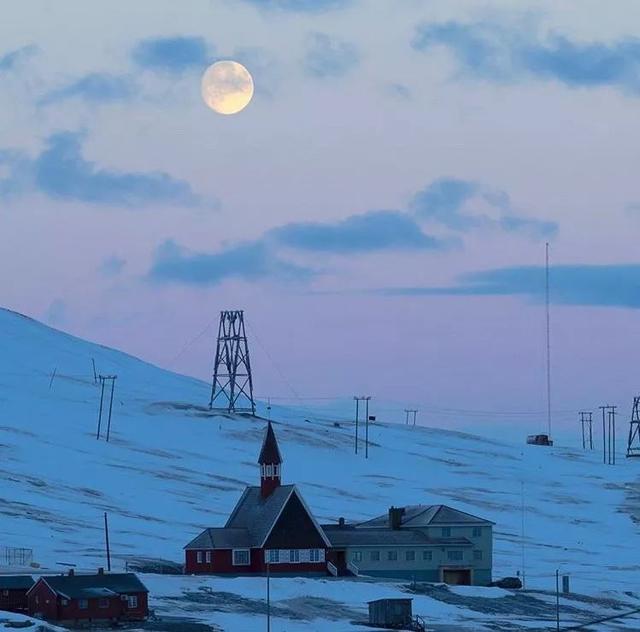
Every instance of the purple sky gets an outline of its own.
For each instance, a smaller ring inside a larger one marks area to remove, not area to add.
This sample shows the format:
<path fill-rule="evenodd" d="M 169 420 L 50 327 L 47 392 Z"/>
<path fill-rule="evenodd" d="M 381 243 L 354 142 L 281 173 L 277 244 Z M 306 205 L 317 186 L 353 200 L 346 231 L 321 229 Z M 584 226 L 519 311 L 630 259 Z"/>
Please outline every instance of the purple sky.
<path fill-rule="evenodd" d="M 309 398 L 370 393 L 391 407 L 421 407 L 423 423 L 474 425 L 494 418 L 480 413 L 451 413 L 451 408 L 472 411 L 540 411 L 542 415 L 512 415 L 523 427 L 544 426 L 544 242 L 551 241 L 554 405 L 558 422 L 577 427 L 577 411 L 616 402 L 625 415 L 639 389 L 636 346 L 640 329 L 640 196 L 637 173 L 640 121 L 640 8 L 636 0 L 601 1 L 349 0 L 218 0 L 183 3 L 161 0 L 128 3 L 28 0 L 6 7 L 0 29 L 0 288 L 2 304 L 82 337 L 122 349 L 171 369 L 210 379 L 215 325 L 185 349 L 225 309 L 244 308 L 249 326 L 258 395 Z M 200 100 L 200 76 L 208 64 L 225 57 L 242 61 L 253 75 L 257 93 L 246 111 L 229 118 L 212 113 Z"/>

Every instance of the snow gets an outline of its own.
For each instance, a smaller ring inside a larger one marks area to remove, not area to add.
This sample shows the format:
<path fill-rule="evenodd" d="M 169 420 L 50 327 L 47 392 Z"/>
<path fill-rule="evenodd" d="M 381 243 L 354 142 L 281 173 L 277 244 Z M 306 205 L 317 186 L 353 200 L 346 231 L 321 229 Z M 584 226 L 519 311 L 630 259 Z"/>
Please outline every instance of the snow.
<path fill-rule="evenodd" d="M 182 562 L 182 547 L 204 527 L 222 525 L 246 484 L 257 484 L 257 460 L 265 421 L 238 416 L 214 415 L 208 412 L 209 384 L 165 371 L 117 351 L 85 342 L 8 311 L 0 310 L 0 545 L 33 548 L 35 561 L 43 571 L 60 570 L 68 563 L 88 571 L 104 564 L 103 512 L 108 512 L 114 571 L 141 557 Z M 271 410 L 284 459 L 283 481 L 297 483 L 319 521 L 370 518 L 385 512 L 390 505 L 443 503 L 495 521 L 494 577 L 512 576 L 521 570 L 524 555 L 527 588 L 537 591 L 533 597 L 544 604 L 555 587 L 555 570 L 571 575 L 571 590 L 598 600 L 582 610 L 604 611 L 609 601 L 637 607 L 637 580 L 640 563 L 637 553 L 640 488 L 638 481 L 639 462 L 619 457 L 616 467 L 601 464 L 601 454 L 561 445 L 550 449 L 444 429 L 387 423 L 382 415 L 370 428 L 370 459 L 353 453 L 353 426 L 327 417 L 275 406 Z M 304 600 L 302 610 L 322 613 L 308 599 L 329 599 L 345 608 L 345 622 L 352 611 L 363 617 L 366 601 L 407 590 L 402 583 L 277 578 L 274 582 L 275 601 Z M 457 602 L 509 603 L 511 592 L 497 589 L 458 588 L 434 596 L 414 595 L 414 612 L 437 617 L 440 624 L 481 625 L 486 616 Z M 264 597 L 263 579 L 210 579 L 145 575 L 158 609 L 173 613 L 188 607 L 155 594 L 178 596 L 202 586 L 233 593 L 258 604 Z M 100 389 L 94 383 L 91 359 L 102 374 L 117 374 L 110 444 L 95 438 Z M 214 609 L 196 616 L 223 629 L 250 629 L 258 614 Z M 306 622 L 283 617 L 279 629 L 302 630 Z M 338 629 L 328 616 L 333 606 L 324 610 L 326 629 Z M 524 551 L 521 537 L 523 516 L 525 530 Z M 524 627 L 532 624 L 523 617 L 517 621 Z"/>

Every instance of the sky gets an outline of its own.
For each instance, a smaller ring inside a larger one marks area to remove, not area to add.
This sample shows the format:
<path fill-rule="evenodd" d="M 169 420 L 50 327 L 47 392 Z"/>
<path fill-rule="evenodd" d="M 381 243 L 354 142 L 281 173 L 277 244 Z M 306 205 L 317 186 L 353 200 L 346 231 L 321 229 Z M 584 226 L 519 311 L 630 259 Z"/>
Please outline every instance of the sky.
<path fill-rule="evenodd" d="M 218 314 L 222 309 L 245 309 L 257 396 L 300 405 L 318 404 L 329 398 L 368 393 L 385 416 L 402 419 L 404 407 L 420 408 L 419 422 L 448 426 L 514 423 L 531 432 L 545 429 L 544 243 L 550 242 L 552 405 L 557 426 L 578 431 L 578 412 L 611 402 L 626 416 L 639 389 L 636 346 L 640 331 L 640 192 L 636 173 L 640 130 L 640 5 L 634 0 L 509 1 L 435 0 L 140 0 L 134 3 L 25 0 L 5 6 L 0 32 L 0 304 L 82 337 L 121 349 L 169 369 L 210 380 Z M 233 117 L 215 114 L 200 99 L 200 79 L 206 67 L 222 58 L 243 62 L 254 78 L 255 96 L 247 108 Z"/>

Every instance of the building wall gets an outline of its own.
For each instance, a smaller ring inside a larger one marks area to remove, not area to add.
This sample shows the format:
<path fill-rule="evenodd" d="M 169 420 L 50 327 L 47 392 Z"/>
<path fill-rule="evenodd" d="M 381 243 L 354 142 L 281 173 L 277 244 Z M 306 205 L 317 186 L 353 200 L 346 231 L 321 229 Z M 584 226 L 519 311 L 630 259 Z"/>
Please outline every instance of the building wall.
<path fill-rule="evenodd" d="M 237 575 L 266 573 L 265 549 L 250 549 L 250 565 L 233 565 L 233 555 L 231 549 L 221 549 L 211 550 L 211 563 L 206 562 L 206 550 L 202 551 L 202 563 L 197 562 L 197 550 L 186 550 L 185 574 L 233 574 Z M 270 573 L 275 574 L 297 575 L 302 574 L 315 574 L 322 575 L 326 574 L 326 563 L 322 557 L 320 562 L 275 563 L 270 565 Z M 321 549 L 323 556 L 327 553 L 325 549 Z M 304 555 L 300 554 L 300 558 L 304 561 Z M 297 549 L 304 552 L 309 549 Z"/>
<path fill-rule="evenodd" d="M 31 616 L 39 616 L 45 619 L 54 620 L 58 620 L 58 603 L 56 594 L 52 592 L 43 580 L 39 580 L 28 594 L 28 611 Z"/>
<path fill-rule="evenodd" d="M 25 589 L 17 590 L 19 589 L 9 589 L 7 595 L 3 595 L 4 591 L 0 590 L 0 611 L 20 612 L 24 612 L 28 610 L 27 590 Z"/>
<path fill-rule="evenodd" d="M 355 564 L 361 574 L 382 577 L 390 577 L 435 582 L 442 581 L 440 569 L 460 567 L 473 569 L 472 580 L 475 585 L 485 585 L 490 583 L 492 578 L 492 530 L 490 526 L 483 526 L 479 536 L 474 536 L 471 527 L 451 527 L 451 537 L 466 537 L 472 542 L 472 546 L 388 546 L 346 547 L 346 560 Z M 461 552 L 462 559 L 457 560 L 448 558 L 449 550 Z M 430 528 L 430 537 L 443 537 L 440 528 Z M 397 560 L 389 560 L 389 552 L 395 552 Z M 424 559 L 423 552 L 431 552 L 431 559 Z M 407 560 L 407 552 L 413 552 L 414 560 Z M 379 552 L 379 560 L 373 559 L 372 552 Z M 480 551 L 482 559 L 476 559 L 474 551 Z"/>

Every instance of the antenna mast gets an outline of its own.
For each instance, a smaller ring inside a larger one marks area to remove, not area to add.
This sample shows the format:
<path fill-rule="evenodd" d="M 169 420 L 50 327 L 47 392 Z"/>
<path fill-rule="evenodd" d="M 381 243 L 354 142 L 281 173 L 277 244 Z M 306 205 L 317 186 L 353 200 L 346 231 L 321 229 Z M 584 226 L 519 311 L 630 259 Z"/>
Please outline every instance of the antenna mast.
<path fill-rule="evenodd" d="M 550 333 L 550 297 L 549 274 L 549 243 L 546 241 L 545 254 L 545 297 L 546 319 L 546 369 L 547 391 L 547 410 L 548 432 L 549 437 L 551 437 L 552 422 L 551 407 L 551 356 Z"/>

